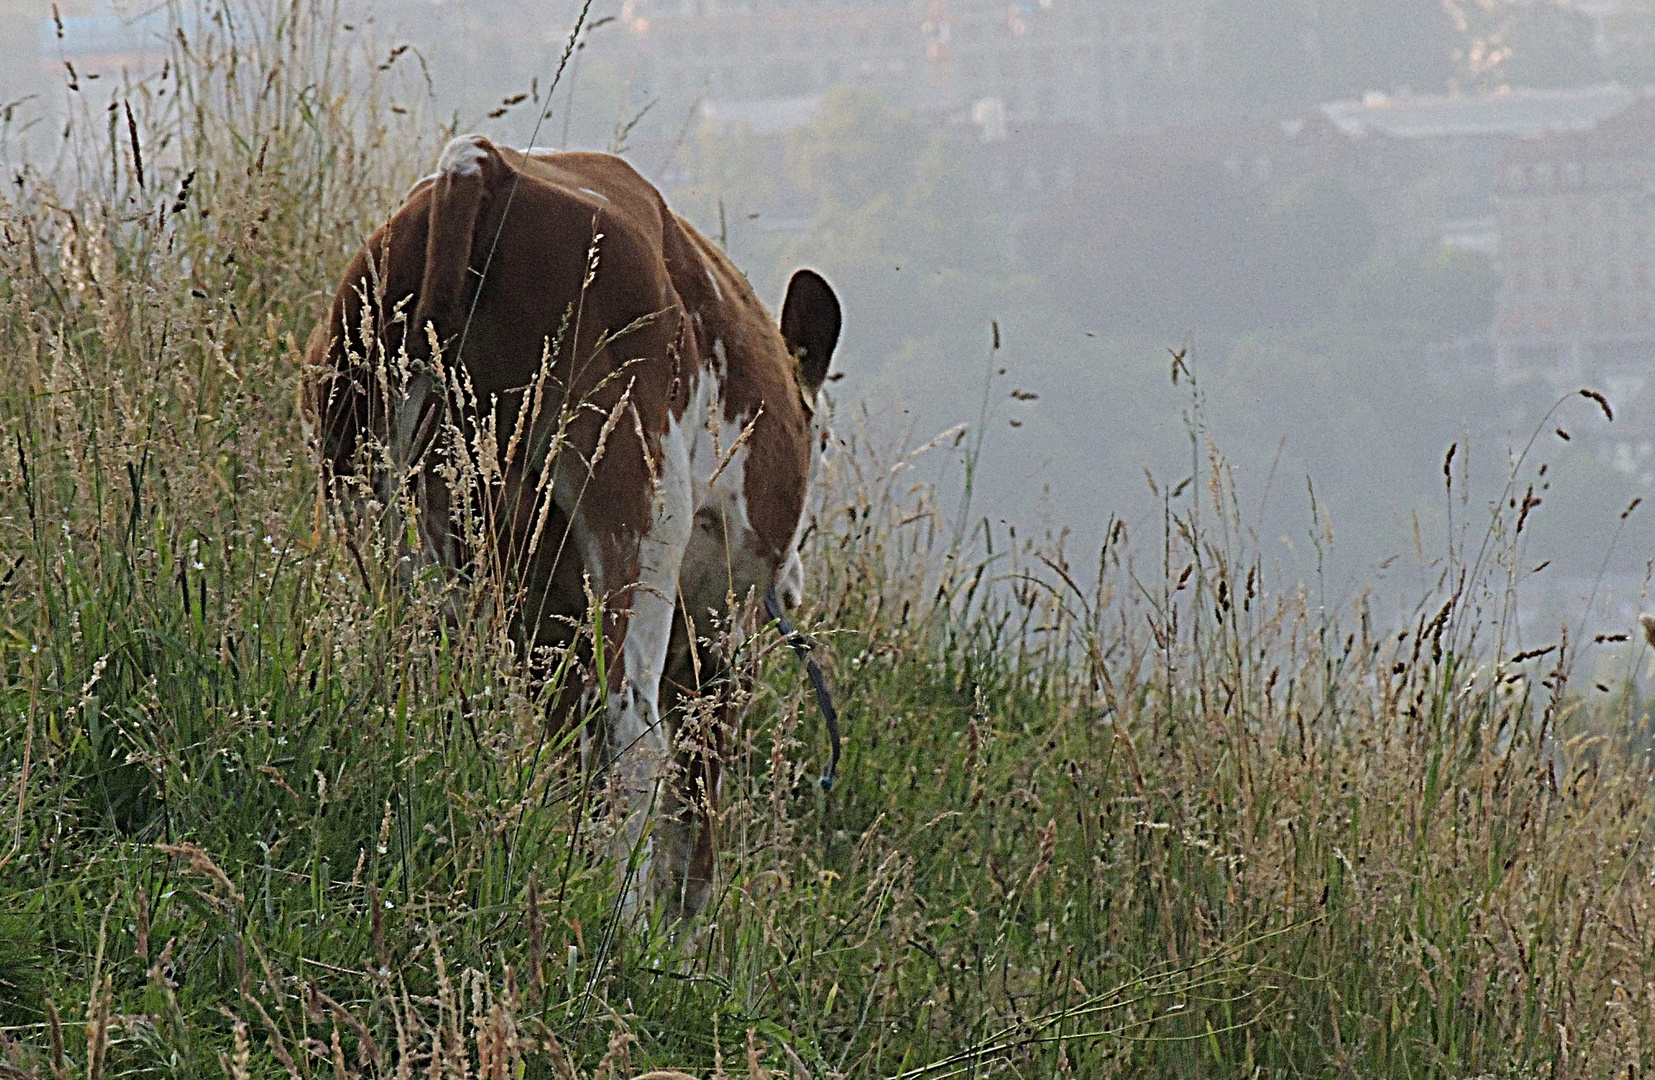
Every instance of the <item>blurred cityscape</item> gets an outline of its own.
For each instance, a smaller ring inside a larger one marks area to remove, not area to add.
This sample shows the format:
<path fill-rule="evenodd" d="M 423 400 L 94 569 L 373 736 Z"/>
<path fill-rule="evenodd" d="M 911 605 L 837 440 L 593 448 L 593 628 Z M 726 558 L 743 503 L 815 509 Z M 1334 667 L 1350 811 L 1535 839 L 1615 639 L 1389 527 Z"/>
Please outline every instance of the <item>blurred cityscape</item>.
<path fill-rule="evenodd" d="M 985 322 L 996 316 L 1019 331 L 1010 375 L 1044 390 L 1004 404 L 1006 432 L 1023 441 L 996 464 L 1009 508 L 1026 516 L 1040 500 L 1102 519 L 1127 484 L 1064 461 L 1078 444 L 1113 477 L 1162 466 L 1181 438 L 1108 401 L 1164 371 L 1165 348 L 1195 348 L 1248 483 L 1263 490 L 1261 531 L 1289 535 L 1263 508 L 1289 436 L 1288 466 L 1344 494 L 1362 566 L 1377 565 L 1431 499 L 1443 448 L 1453 439 L 1481 440 L 1491 485 L 1503 480 L 1510 450 L 1562 395 L 1593 386 L 1613 405 L 1614 424 L 1557 421 L 1577 465 L 1581 512 L 1619 509 L 1655 480 L 1655 0 L 610 0 L 592 3 L 567 72 L 550 102 L 543 93 L 582 5 L 571 0 L 388 0 L 343 11 L 344 25 L 385 47 L 412 43 L 431 112 L 456 130 L 485 130 L 510 143 L 619 149 L 734 253 L 767 298 L 790 265 L 813 260 L 835 272 L 853 314 L 851 383 L 862 396 L 903 403 L 915 432 L 978 412 Z M 151 69 L 166 58 L 169 9 L 86 0 L 0 0 L 0 104 L 47 115 L 67 81 Z M 1610 565 L 1633 594 L 1655 535 L 1644 529 Z M 1299 378 L 1323 379 L 1324 397 L 1294 388 Z"/>

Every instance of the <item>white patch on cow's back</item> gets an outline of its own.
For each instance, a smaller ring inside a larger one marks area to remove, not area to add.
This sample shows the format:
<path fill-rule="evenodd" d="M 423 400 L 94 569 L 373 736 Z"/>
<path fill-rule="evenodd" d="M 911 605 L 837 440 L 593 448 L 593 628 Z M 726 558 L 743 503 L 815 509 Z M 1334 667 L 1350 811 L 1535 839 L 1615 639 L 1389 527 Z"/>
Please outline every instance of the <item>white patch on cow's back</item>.
<path fill-rule="evenodd" d="M 532 145 L 521 150 L 520 152 L 527 156 L 546 156 L 559 153 L 559 149 L 555 147 L 536 145 Z"/>
<path fill-rule="evenodd" d="M 444 148 L 438 160 L 438 174 L 452 176 L 473 176 L 481 173 L 482 163 L 489 156 L 481 144 L 484 136 L 476 134 L 455 137 Z"/>
<path fill-rule="evenodd" d="M 588 187 L 580 187 L 578 190 L 583 193 L 590 195 L 606 203 L 610 202 L 609 198 L 602 193 Z"/>
<path fill-rule="evenodd" d="M 707 277 L 713 288 L 717 300 L 721 302 L 724 300 L 724 295 L 716 277 L 710 269 L 705 271 Z"/>
<path fill-rule="evenodd" d="M 417 180 L 410 188 L 406 196 L 404 202 L 408 198 L 423 185 L 440 177 L 441 173 L 432 173 L 424 176 Z"/>

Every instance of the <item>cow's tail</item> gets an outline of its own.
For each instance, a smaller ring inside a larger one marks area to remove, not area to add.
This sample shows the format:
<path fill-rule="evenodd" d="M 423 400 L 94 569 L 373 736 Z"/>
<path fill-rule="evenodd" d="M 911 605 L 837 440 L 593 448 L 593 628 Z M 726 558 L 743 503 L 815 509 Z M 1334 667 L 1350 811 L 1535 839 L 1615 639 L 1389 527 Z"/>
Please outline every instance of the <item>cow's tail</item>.
<path fill-rule="evenodd" d="M 442 152 L 434 180 L 422 282 L 411 329 L 415 337 L 411 351 L 424 352 L 429 326 L 434 326 L 439 343 L 447 350 L 457 348 L 464 333 L 471 289 L 468 279 L 478 241 L 479 216 L 492 186 L 507 169 L 495 146 L 482 135 L 466 135 L 451 140 Z"/>
<path fill-rule="evenodd" d="M 450 140 L 441 155 L 431 191 L 426 248 L 420 289 L 405 340 L 409 358 L 426 357 L 433 337 L 448 370 L 457 368 L 469 317 L 473 258 L 488 238 L 479 239 L 479 220 L 491 191 L 507 168 L 496 148 L 483 136 L 469 135 Z M 448 389 L 444 375 L 430 367 L 416 363 L 393 378 L 388 404 L 390 465 L 394 492 L 410 484 L 417 490 L 429 486 L 429 452 L 443 423 Z M 443 561 L 447 528 L 445 504 L 439 491 L 427 491 L 420 502 L 422 540 Z"/>

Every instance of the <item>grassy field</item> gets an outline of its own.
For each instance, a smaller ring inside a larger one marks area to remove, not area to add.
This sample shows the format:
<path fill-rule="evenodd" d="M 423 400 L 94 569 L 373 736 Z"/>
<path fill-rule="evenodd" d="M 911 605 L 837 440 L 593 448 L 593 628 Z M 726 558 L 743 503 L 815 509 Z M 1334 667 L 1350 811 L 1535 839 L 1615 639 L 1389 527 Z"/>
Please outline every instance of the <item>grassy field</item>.
<path fill-rule="evenodd" d="M 1164 1076 L 1637 1077 L 1655 1055 L 1655 867 L 1645 833 L 1655 809 L 1635 674 L 1645 643 L 1569 641 L 1536 656 L 1516 655 L 1505 631 L 1537 457 L 1514 473 L 1513 501 L 1490 525 L 1459 503 L 1463 540 L 1442 556 L 1443 587 L 1402 633 L 1264 575 L 1191 391 L 1192 473 L 1163 486 L 1164 528 L 1069 556 L 938 505 L 900 454 L 866 442 L 846 416 L 809 539 L 810 610 L 846 719 L 847 761 L 836 791 L 816 787 L 826 745 L 796 666 L 771 634 L 742 652 L 755 690 L 730 752 L 717 894 L 688 931 L 623 929 L 591 799 L 565 736 L 542 729 L 549 688 L 526 677 L 500 610 L 433 576 L 403 584 L 391 549 L 324 512 L 296 402 L 299 348 L 350 251 L 426 168 L 441 136 L 420 118 L 412 59 L 351 52 L 325 10 L 297 0 L 193 23 L 161 80 L 67 92 L 76 113 L 59 157 L 8 180 L 0 212 L 0 1063 L 0 1076 L 631 1077 L 653 1069 L 752 1077 Z M 1611 667 L 1602 690 L 1568 676 Z"/>

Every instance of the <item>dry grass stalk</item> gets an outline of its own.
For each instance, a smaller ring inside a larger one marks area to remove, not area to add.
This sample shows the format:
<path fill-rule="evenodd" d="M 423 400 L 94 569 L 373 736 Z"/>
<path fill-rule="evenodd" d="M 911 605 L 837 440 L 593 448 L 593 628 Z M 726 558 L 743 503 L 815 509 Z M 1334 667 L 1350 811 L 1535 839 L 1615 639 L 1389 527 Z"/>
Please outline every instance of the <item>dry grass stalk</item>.
<path fill-rule="evenodd" d="M 193 842 L 186 841 L 176 844 L 157 844 L 155 848 L 168 856 L 187 859 L 191 871 L 211 881 L 229 899 L 239 905 L 244 902 L 244 897 L 224 872 L 199 845 Z"/>

